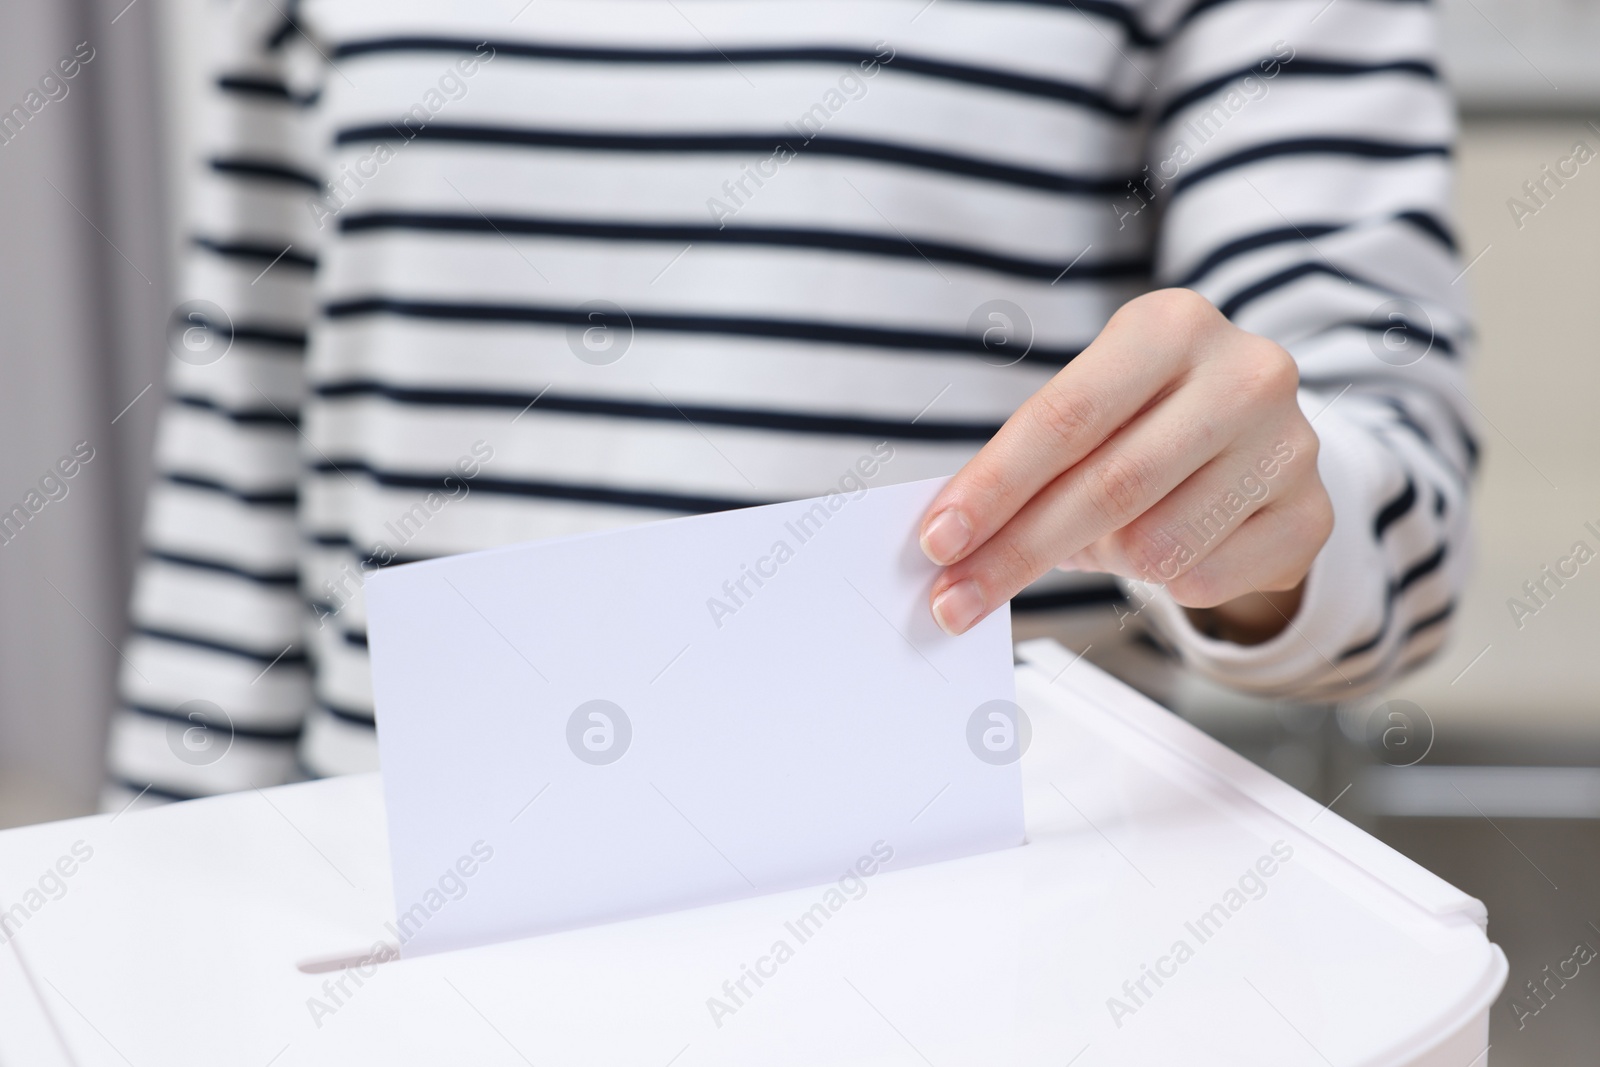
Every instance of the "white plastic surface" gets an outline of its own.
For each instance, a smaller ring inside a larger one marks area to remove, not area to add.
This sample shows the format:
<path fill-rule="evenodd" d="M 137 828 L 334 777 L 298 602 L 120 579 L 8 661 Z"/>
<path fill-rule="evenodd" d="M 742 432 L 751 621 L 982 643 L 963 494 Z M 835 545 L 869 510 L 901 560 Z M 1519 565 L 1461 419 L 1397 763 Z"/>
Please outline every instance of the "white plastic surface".
<path fill-rule="evenodd" d="M 1482 906 L 1055 645 L 1037 641 L 1023 647 L 1017 690 L 1035 731 L 1023 764 L 1030 843 L 1020 848 L 914 869 L 884 868 L 830 897 L 825 886 L 436 956 L 342 970 L 307 975 L 296 964 L 364 954 L 392 920 L 380 781 L 366 775 L 0 833 L 0 903 L 19 900 L 80 841 L 94 851 L 17 926 L 12 946 L 0 946 L 0 1065 L 366 1064 L 907 1065 L 1336 1065 L 1340 1067 L 1478 1067 L 1487 1062 L 1487 1008 L 1505 981 L 1505 958 L 1484 936 Z M 817 904 L 806 938 L 794 925 Z M 1203 942 L 1192 924 L 1211 913 Z"/>

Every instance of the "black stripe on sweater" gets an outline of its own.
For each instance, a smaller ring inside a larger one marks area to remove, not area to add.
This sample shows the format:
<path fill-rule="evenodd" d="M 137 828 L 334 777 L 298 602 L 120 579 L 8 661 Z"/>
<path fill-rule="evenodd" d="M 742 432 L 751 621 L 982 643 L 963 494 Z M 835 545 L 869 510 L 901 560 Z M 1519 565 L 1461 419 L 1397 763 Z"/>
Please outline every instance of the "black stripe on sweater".
<path fill-rule="evenodd" d="M 1127 43 L 1139 48 L 1156 48 L 1169 42 L 1201 16 L 1216 8 L 1228 5 L 1235 0 L 1194 0 L 1180 15 L 1164 28 L 1150 29 L 1141 22 L 1135 10 L 1114 0 L 981 0 L 981 2 L 1013 4 L 1060 9 L 1070 9 L 1081 15 L 1097 17 L 1114 25 L 1123 31 Z M 1391 0 L 1395 3 L 1425 3 L 1429 0 Z"/>
<path fill-rule="evenodd" d="M 132 627 L 134 633 L 147 638 L 251 660 L 265 665 L 272 664 L 283 667 L 303 666 L 308 660 L 305 653 L 292 647 L 286 652 L 263 651 L 230 642 L 183 632 L 141 625 Z"/>
<path fill-rule="evenodd" d="M 1438 71 L 1432 63 L 1419 59 L 1364 63 L 1313 58 L 1296 55 L 1292 60 L 1281 61 L 1271 56 L 1263 56 L 1259 62 L 1215 76 L 1182 91 L 1161 106 L 1156 116 L 1156 122 L 1163 124 L 1194 103 L 1237 84 L 1247 77 L 1253 76 L 1262 81 L 1274 80 L 1279 77 L 1357 77 L 1394 73 L 1409 74 L 1432 81 L 1438 80 Z M 1262 66 L 1278 63 L 1278 72 L 1272 75 L 1264 75 Z"/>
<path fill-rule="evenodd" d="M 471 492 L 485 493 L 654 510 L 685 514 L 703 514 L 771 504 L 773 500 L 726 497 L 530 479 L 504 479 L 480 475 L 471 480 Z M 451 479 L 459 479 L 459 475 L 388 470 L 375 467 L 361 460 L 342 459 L 315 463 L 309 468 L 320 474 L 365 476 L 383 487 L 452 493 Z"/>
<path fill-rule="evenodd" d="M 1321 275 L 1333 277 L 1345 282 L 1353 281 L 1349 274 L 1324 261 L 1300 262 L 1258 280 L 1219 303 L 1217 308 L 1224 316 L 1232 318 L 1241 310 L 1256 300 L 1303 278 Z M 1364 283 L 1370 288 L 1378 287 L 1369 283 Z"/>
<path fill-rule="evenodd" d="M 1418 653 L 1411 651 L 1415 638 L 1447 619 L 1454 608 L 1454 604 L 1447 604 L 1442 613 L 1431 616 L 1419 627 L 1415 625 L 1407 632 L 1395 654 L 1353 678 L 1343 674 L 1337 682 L 1330 680 L 1295 698 L 1298 703 L 1337 703 L 1345 699 L 1344 694 L 1364 687 L 1369 683 L 1386 676 L 1400 677 L 1438 656 L 1443 645 Z"/>
<path fill-rule="evenodd" d="M 237 74 L 223 74 L 216 79 L 217 88 L 224 92 L 302 107 L 313 107 L 320 97 L 320 92 L 295 94 L 283 80 L 267 76 L 241 73 Z"/>
<path fill-rule="evenodd" d="M 301 0 L 283 0 L 282 4 L 273 1 L 273 7 L 281 15 L 281 20 L 275 29 L 264 39 L 263 44 L 267 51 L 277 51 L 283 48 L 292 36 L 299 33 L 307 42 L 311 40 L 299 23 Z"/>
<path fill-rule="evenodd" d="M 1399 596 L 1417 582 L 1441 569 L 1448 554 L 1448 546 L 1442 542 L 1432 554 L 1409 567 L 1404 571 L 1391 590 L 1390 596 Z"/>
<path fill-rule="evenodd" d="M 306 270 L 314 269 L 317 261 L 314 257 L 293 251 L 290 241 L 284 241 L 280 244 L 241 240 L 223 240 L 200 235 L 191 238 L 195 246 L 224 258 L 245 260 L 266 265 L 276 264 Z"/>
<path fill-rule="evenodd" d="M 1396 295 L 1386 287 L 1345 270 L 1326 260 L 1319 260 L 1293 264 L 1256 281 L 1217 304 L 1219 312 L 1232 319 L 1245 307 L 1257 300 L 1307 277 L 1328 276 L 1350 285 L 1356 285 L 1370 290 L 1379 297 Z M 1401 327 L 1408 335 L 1431 344 L 1445 354 L 1454 354 L 1453 346 L 1439 334 L 1424 330 L 1404 320 L 1391 319 L 1371 322 L 1340 324 L 1362 329 L 1382 331 Z"/>
<path fill-rule="evenodd" d="M 1193 0 L 1189 7 L 1163 31 L 1151 33 L 1153 43 L 1164 44 L 1169 42 L 1198 17 L 1216 8 L 1229 5 L 1236 0 Z M 1041 2 L 1051 4 L 1063 2 L 1075 7 L 1079 5 L 1073 0 L 1020 0 L 1020 2 L 1031 3 Z M 1390 0 L 1391 3 L 1400 4 L 1406 3 L 1425 4 L 1432 0 Z"/>
<path fill-rule="evenodd" d="M 1157 48 L 1173 39 L 1191 23 L 1202 15 L 1234 0 L 1195 0 L 1171 23 L 1160 30 L 1145 27 L 1134 8 L 1114 0 L 978 0 L 982 2 L 1017 6 L 1047 8 L 1109 23 L 1121 32 L 1124 44 L 1140 49 Z M 355 50 L 363 48 L 367 42 L 351 42 Z M 1427 0 L 1393 0 L 1398 3 L 1418 3 Z M 347 54 L 342 49 L 335 52 L 336 57 Z M 518 42 L 506 42 L 511 47 L 518 47 Z M 737 56 L 739 52 L 729 49 L 730 54 Z M 473 42 L 472 49 L 481 42 Z"/>
<path fill-rule="evenodd" d="M 375 728 L 375 722 L 372 714 L 363 710 L 339 706 L 324 699 L 318 699 L 316 707 L 338 720 L 353 725 L 370 729 Z"/>
<path fill-rule="evenodd" d="M 1396 424 L 1405 428 L 1437 454 L 1440 449 L 1427 429 L 1420 424 L 1401 400 L 1394 395 L 1382 395 L 1376 398 L 1393 412 Z M 1480 459 L 1480 447 L 1475 437 L 1461 420 L 1458 414 L 1450 404 L 1444 403 L 1439 405 L 1439 411 L 1449 419 L 1466 455 L 1469 473 L 1476 470 Z"/>
<path fill-rule="evenodd" d="M 1447 602 L 1441 609 L 1411 624 L 1402 636 L 1399 647 L 1403 650 L 1405 646 L 1420 634 L 1437 626 L 1449 619 L 1455 610 L 1456 603 L 1452 600 Z M 1389 618 L 1386 613 L 1384 628 L 1373 638 L 1347 650 L 1338 657 L 1339 662 L 1344 662 L 1349 659 L 1369 651 L 1379 643 L 1387 631 Z M 1379 674 L 1386 673 L 1382 667 L 1357 682 L 1366 680 Z"/>
<path fill-rule="evenodd" d="M 230 737 L 262 742 L 290 742 L 298 740 L 304 728 L 299 724 L 282 727 L 239 726 L 231 721 L 224 723 L 214 723 L 191 718 L 176 711 L 146 705 L 124 704 L 127 710 L 145 717 L 162 720 L 175 724 L 183 724 L 190 728 L 204 728 Z"/>
<path fill-rule="evenodd" d="M 1371 224 L 1370 220 L 1363 219 L 1345 223 L 1328 223 L 1306 222 L 1261 231 L 1243 236 L 1218 246 L 1192 267 L 1189 272 L 1171 284 L 1177 287 L 1191 288 L 1223 263 L 1256 250 L 1299 241 L 1310 243 L 1313 239 Z M 1454 251 L 1454 243 L 1445 227 L 1436 218 L 1423 212 L 1409 211 L 1394 215 L 1393 220 L 1412 226 L 1432 239 L 1439 241 L 1447 251 Z"/>
<path fill-rule="evenodd" d="M 180 553 L 152 548 L 145 553 L 150 559 L 172 565 L 240 578 L 257 584 L 294 587 L 300 578 L 296 569 L 281 571 L 263 571 L 244 567 L 237 564 Z"/>
<path fill-rule="evenodd" d="M 1126 5 L 1109 0 L 987 0 L 987 2 L 1012 2 L 1025 6 L 1070 9 L 1086 17 L 1092 16 L 1111 23 L 1123 32 L 1126 42 L 1140 48 L 1158 47 L 1168 35 L 1149 30 L 1140 22 L 1136 12 Z M 1180 25 L 1199 12 L 1194 11 L 1180 19 Z M 1198 5 L 1208 6 L 1217 0 L 1200 0 Z"/>
<path fill-rule="evenodd" d="M 494 324 L 554 325 L 587 329 L 600 327 L 620 331 L 637 330 L 756 337 L 838 345 L 995 357 L 979 336 L 798 320 L 644 312 L 617 314 L 575 307 L 408 300 L 376 296 L 350 298 L 328 304 L 323 311 L 332 320 L 382 315 L 455 322 Z M 1023 358 L 1037 364 L 1062 366 L 1076 356 L 1079 350 L 1035 346 Z M 1020 361 L 1009 357 L 992 362 L 1008 366 Z"/>
<path fill-rule="evenodd" d="M 267 159 L 240 157 L 217 157 L 210 160 L 210 167 L 216 173 L 234 177 L 295 185 L 319 192 L 322 190 L 322 183 L 316 176 L 281 161 Z"/>
<path fill-rule="evenodd" d="M 175 329 L 186 323 L 192 324 L 189 328 L 199 328 L 219 334 L 226 345 L 239 342 L 277 348 L 287 348 L 302 352 L 308 340 L 305 332 L 279 326 L 260 323 L 235 323 L 230 326 L 213 323 L 197 312 L 193 312 L 183 319 L 175 319 L 172 325 Z"/>
<path fill-rule="evenodd" d="M 1398 598 L 1419 581 L 1439 570 L 1447 556 L 1448 546 L 1441 542 L 1430 555 L 1407 568 L 1398 579 L 1390 583 L 1386 590 L 1382 621 L 1373 636 L 1347 648 L 1336 657 L 1341 663 L 1370 651 L 1378 646 L 1388 634 L 1394 615 L 1393 607 Z M 1443 612 L 1411 625 L 1402 639 L 1402 644 L 1418 632 L 1442 621 L 1453 609 L 1453 604 L 1447 606 Z"/>
<path fill-rule="evenodd" d="M 1260 249 L 1303 240 L 1308 241 L 1341 230 L 1343 225 L 1310 222 L 1266 230 L 1243 236 L 1216 247 L 1201 260 L 1185 275 L 1172 283 L 1175 287 L 1192 288 L 1203 278 L 1223 263 L 1229 260 Z"/>
<path fill-rule="evenodd" d="M 831 46 L 741 47 L 698 49 L 672 49 L 543 43 L 511 40 L 480 40 L 432 36 L 399 36 L 342 42 L 333 53 L 335 59 L 381 54 L 412 53 L 481 54 L 480 49 L 492 49 L 494 59 L 506 58 L 584 63 L 655 66 L 825 65 L 858 67 L 875 63 L 883 69 L 1067 103 L 1119 119 L 1132 119 L 1140 113 L 1136 103 L 1123 103 L 1094 88 L 1065 81 L 896 52 L 890 58 L 866 49 Z"/>
<path fill-rule="evenodd" d="M 308 597 L 305 602 L 318 622 L 318 630 L 322 629 L 324 621 L 336 618 L 342 610 L 342 606 Z M 343 630 L 336 625 L 331 628 L 335 637 L 347 645 L 364 651 L 369 647 L 365 630 Z M 395 559 L 386 564 L 378 565 L 378 570 L 385 566 L 400 566 L 402 561 Z M 369 558 L 361 562 L 377 563 Z"/>
<path fill-rule="evenodd" d="M 1453 254 L 1457 249 L 1458 245 L 1452 233 L 1445 223 L 1432 214 L 1424 211 L 1405 211 L 1396 215 L 1397 219 L 1410 225 L 1438 241 Z"/>
<path fill-rule="evenodd" d="M 305 332 L 274 326 L 259 324 L 240 323 L 234 325 L 232 332 L 233 340 L 273 347 L 303 350 L 307 343 L 307 336 Z"/>
<path fill-rule="evenodd" d="M 1011 276 L 1068 283 L 1117 279 L 1142 279 L 1148 276 L 1152 262 L 1146 257 L 1100 262 L 1046 261 L 929 239 L 810 228 L 700 225 L 677 223 L 611 222 L 543 217 L 489 215 L 470 213 L 370 212 L 341 217 L 340 231 L 354 233 L 394 230 L 503 236 L 538 236 L 604 241 L 710 245 L 769 246 L 858 253 L 902 259 L 931 260 L 982 269 Z"/>
<path fill-rule="evenodd" d="M 296 489 L 250 490 L 226 484 L 218 480 L 198 474 L 167 471 L 160 475 L 165 481 L 181 487 L 224 495 L 251 506 L 283 507 L 293 508 L 297 505 L 298 495 Z"/>
<path fill-rule="evenodd" d="M 230 408 L 209 397 L 189 394 L 179 394 L 169 397 L 170 402 L 180 406 L 208 412 L 240 425 L 260 425 L 275 426 L 292 429 L 299 426 L 298 413 L 294 408 Z"/>
<path fill-rule="evenodd" d="M 330 400 L 373 397 L 399 404 L 429 407 L 480 408 L 599 416 L 674 423 L 678 422 L 803 433 L 935 441 L 987 441 L 1000 429 L 998 423 L 876 418 L 748 408 L 731 408 L 688 403 L 656 403 L 614 398 L 556 394 L 546 391 L 536 393 L 402 386 L 371 380 L 347 380 L 324 383 L 314 387 L 317 396 Z"/>
<path fill-rule="evenodd" d="M 1361 641 L 1347 648 L 1337 655 L 1337 662 L 1342 663 L 1366 653 L 1377 647 L 1386 635 L 1388 631 L 1391 619 L 1391 611 L 1386 605 L 1381 623 L 1376 632 L 1369 638 Z"/>
<path fill-rule="evenodd" d="M 1390 142 L 1361 138 L 1315 137 L 1278 140 L 1252 146 L 1180 175 L 1173 181 L 1171 195 L 1175 197 L 1210 178 L 1262 161 L 1309 155 L 1337 156 L 1378 161 L 1407 160 L 1426 156 L 1450 157 L 1451 150 L 1448 144 L 1415 144 Z"/>
<path fill-rule="evenodd" d="M 409 555 L 389 549 L 380 552 L 377 548 L 368 549 L 357 545 L 346 532 L 313 531 L 302 534 L 304 543 L 320 548 L 343 549 L 358 557 L 364 569 L 368 566 L 379 568 L 426 561 L 438 557 L 434 555 Z M 307 603 L 314 608 L 322 608 L 320 616 L 337 615 L 340 609 L 328 603 L 312 600 Z"/>
<path fill-rule="evenodd" d="M 1214 9 L 1235 2 L 1235 0 L 1194 0 L 1171 22 L 1163 28 L 1155 29 L 1148 28 L 1141 22 L 1135 9 L 1114 0 L 981 0 L 990 3 L 1013 3 L 1032 6 L 1072 10 L 1083 16 L 1094 16 L 1114 24 L 1123 31 L 1127 43 L 1140 48 L 1157 48 L 1173 40 L 1196 19 Z M 1396 2 L 1427 2 L 1427 0 L 1396 0 Z"/>
<path fill-rule="evenodd" d="M 1384 505 L 1374 520 L 1373 533 L 1375 539 L 1381 540 L 1387 529 L 1410 512 L 1418 499 L 1416 483 L 1408 476 L 1404 490 L 1393 499 Z"/>
<path fill-rule="evenodd" d="M 1433 451 L 1438 452 L 1438 446 L 1430 432 L 1421 425 L 1398 398 L 1386 395 L 1378 398 L 1394 413 L 1396 423 L 1411 432 Z"/>
<path fill-rule="evenodd" d="M 1123 192 L 1135 176 L 1097 177 L 1067 174 L 1015 164 L 998 163 L 988 159 L 885 141 L 829 134 L 808 137 L 794 130 L 762 134 L 611 132 L 432 122 L 403 129 L 390 123 L 341 129 L 334 138 L 337 145 L 365 145 L 393 140 L 542 149 L 682 155 L 689 154 L 770 155 L 783 148 L 797 155 L 813 155 L 869 161 L 960 176 L 1011 186 L 1079 196 L 1108 196 Z"/>
<path fill-rule="evenodd" d="M 1421 346 L 1425 354 L 1430 349 L 1439 351 L 1441 355 L 1453 358 L 1457 352 L 1455 344 L 1449 337 L 1430 328 L 1422 327 L 1400 316 L 1395 312 L 1389 320 L 1355 321 L 1331 324 L 1328 329 L 1353 329 L 1371 334 L 1386 335 L 1397 333 Z"/>
<path fill-rule="evenodd" d="M 1022 592 L 1011 599 L 1012 611 L 1023 613 L 1051 612 L 1122 603 L 1126 601 L 1126 596 L 1120 586 L 1111 581 L 1103 584 L 1043 592 Z"/>
<path fill-rule="evenodd" d="M 1456 604 L 1453 600 L 1448 602 L 1439 610 L 1411 624 L 1406 631 L 1402 641 L 1408 642 L 1420 634 L 1446 621 L 1455 612 Z"/>
<path fill-rule="evenodd" d="M 1064 11 L 1069 10 L 1081 16 L 1094 16 L 1112 23 L 1124 31 L 1130 43 L 1144 48 L 1160 44 L 1167 36 L 1210 7 L 1230 0 L 1197 0 L 1165 34 L 1145 29 L 1132 8 L 1115 0 L 977 0 L 984 3 L 1051 8 Z"/>

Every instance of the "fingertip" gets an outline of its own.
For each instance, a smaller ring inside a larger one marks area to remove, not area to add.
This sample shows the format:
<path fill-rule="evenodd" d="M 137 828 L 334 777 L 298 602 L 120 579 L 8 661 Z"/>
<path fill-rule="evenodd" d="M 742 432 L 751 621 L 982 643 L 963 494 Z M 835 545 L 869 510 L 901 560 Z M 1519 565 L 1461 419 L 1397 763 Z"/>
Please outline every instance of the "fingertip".
<path fill-rule="evenodd" d="M 944 507 L 933 515 L 924 525 L 919 538 L 920 547 L 930 561 L 940 566 L 947 566 L 957 561 L 971 543 L 973 532 L 972 525 L 963 512 L 954 507 Z"/>
<path fill-rule="evenodd" d="M 945 633 L 951 636 L 959 636 L 971 628 L 985 614 L 985 599 L 979 583 L 972 579 L 965 579 L 951 585 L 933 598 L 931 608 L 935 621 Z"/>

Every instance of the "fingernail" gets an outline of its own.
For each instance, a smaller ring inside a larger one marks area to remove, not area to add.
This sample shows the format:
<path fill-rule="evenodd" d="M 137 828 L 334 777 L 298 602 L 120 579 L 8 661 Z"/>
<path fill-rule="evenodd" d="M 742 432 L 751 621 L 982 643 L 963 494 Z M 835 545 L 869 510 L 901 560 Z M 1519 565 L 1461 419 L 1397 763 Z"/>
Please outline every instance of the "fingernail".
<path fill-rule="evenodd" d="M 920 544 L 925 554 L 933 563 L 944 566 L 955 561 L 971 540 L 972 528 L 963 514 L 958 510 L 951 508 L 942 511 L 931 520 L 921 533 Z"/>
<path fill-rule="evenodd" d="M 967 631 L 984 612 L 984 597 L 980 587 L 976 581 L 969 579 L 954 584 L 943 592 L 933 601 L 932 609 L 936 622 L 948 635 L 957 636 Z"/>

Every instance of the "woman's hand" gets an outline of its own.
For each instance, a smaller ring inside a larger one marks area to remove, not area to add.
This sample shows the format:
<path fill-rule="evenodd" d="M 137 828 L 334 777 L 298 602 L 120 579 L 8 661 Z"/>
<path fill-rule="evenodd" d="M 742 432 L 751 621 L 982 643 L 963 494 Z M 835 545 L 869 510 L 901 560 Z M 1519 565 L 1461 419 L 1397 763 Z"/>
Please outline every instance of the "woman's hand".
<path fill-rule="evenodd" d="M 961 634 L 1052 567 L 1110 573 L 1163 585 L 1211 633 L 1249 644 L 1281 631 L 1298 606 L 1302 581 L 1333 528 L 1332 506 L 1317 471 L 1318 438 L 1297 404 L 1298 367 L 1280 345 L 1236 328 L 1202 297 L 1189 290 L 1169 289 L 1143 295 L 1120 308 L 1094 342 L 1019 409 L 988 444 L 942 490 L 924 519 L 920 543 L 930 559 L 947 568 L 934 585 L 931 604 L 936 621 L 950 634 Z"/>

